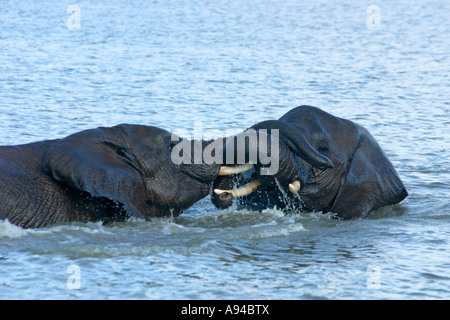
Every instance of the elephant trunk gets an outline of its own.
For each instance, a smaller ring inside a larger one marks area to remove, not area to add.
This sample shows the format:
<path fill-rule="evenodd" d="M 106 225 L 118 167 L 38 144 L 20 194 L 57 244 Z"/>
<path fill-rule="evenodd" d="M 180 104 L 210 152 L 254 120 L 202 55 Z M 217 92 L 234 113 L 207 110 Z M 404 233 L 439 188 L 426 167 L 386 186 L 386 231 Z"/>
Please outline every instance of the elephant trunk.
<path fill-rule="evenodd" d="M 276 120 L 269 120 L 258 123 L 250 128 L 257 130 L 264 129 L 278 129 L 280 137 L 288 146 L 292 151 L 308 163 L 314 167 L 324 170 L 328 168 L 333 168 L 334 166 L 330 159 L 325 156 L 321 154 L 312 147 L 303 135 L 299 135 L 297 130 L 290 125 L 286 123 Z"/>
<path fill-rule="evenodd" d="M 305 180 L 306 173 L 299 165 L 298 158 L 302 159 L 308 164 L 321 170 L 334 167 L 331 160 L 314 149 L 303 135 L 298 134 L 298 130 L 283 122 L 275 120 L 270 120 L 256 124 L 244 132 L 228 139 L 224 149 L 226 156 L 226 164 L 232 165 L 246 163 L 253 163 L 261 169 L 256 179 L 251 180 L 248 185 L 238 189 L 232 190 L 235 182 L 231 177 L 219 177 L 214 184 L 214 193 L 212 197 L 213 203 L 219 208 L 229 207 L 232 203 L 232 198 L 249 194 L 261 186 L 266 187 L 274 183 L 270 177 L 281 178 L 282 181 L 291 181 L 286 187 L 294 194 L 300 190 L 302 183 L 301 179 Z M 275 170 L 269 170 L 274 168 L 274 160 L 276 163 Z M 226 168 L 220 171 L 229 172 Z M 269 166 L 268 157 L 272 161 Z M 228 174 L 234 174 L 231 169 Z M 261 171 L 266 168 L 265 174 Z M 270 129 L 270 134 L 265 131 Z"/>
<path fill-rule="evenodd" d="M 211 196 L 211 201 L 217 208 L 221 209 L 225 209 L 229 207 L 233 204 L 233 197 L 231 192 L 227 192 L 219 193 L 213 192 Z M 229 190 L 233 189 L 236 182 L 236 177 L 230 175 L 228 176 L 221 176 L 216 179 L 213 184 L 213 190 Z"/>
<path fill-rule="evenodd" d="M 211 156 L 209 148 L 214 147 L 214 143 L 223 144 L 221 137 L 220 139 L 207 141 L 203 140 L 192 140 L 184 139 L 179 143 L 176 141 L 172 150 L 172 162 L 176 164 L 181 164 L 181 171 L 187 174 L 196 180 L 207 183 L 212 183 L 217 177 L 220 171 L 221 163 L 210 157 L 204 157 L 207 155 Z"/>

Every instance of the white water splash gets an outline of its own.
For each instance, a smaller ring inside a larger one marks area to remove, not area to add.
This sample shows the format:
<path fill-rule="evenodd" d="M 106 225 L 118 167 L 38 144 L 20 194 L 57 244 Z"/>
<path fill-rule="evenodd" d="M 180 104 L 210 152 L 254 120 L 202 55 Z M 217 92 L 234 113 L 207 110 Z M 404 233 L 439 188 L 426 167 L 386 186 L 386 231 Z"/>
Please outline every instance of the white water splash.
<path fill-rule="evenodd" d="M 0 238 L 2 238 L 17 239 L 27 235 L 28 234 L 28 230 L 22 228 L 11 223 L 6 219 L 7 220 L 4 220 L 0 221 Z"/>
<path fill-rule="evenodd" d="M 113 234 L 108 227 L 103 226 L 102 222 L 92 223 L 72 223 L 60 225 L 56 225 L 43 228 L 39 229 L 25 229 L 19 226 L 15 225 L 11 223 L 7 220 L 0 220 L 0 238 L 19 239 L 29 235 L 42 235 L 44 236 L 56 234 L 64 234 L 72 232 L 78 233 L 93 234 L 102 234 L 106 235 L 109 234 Z"/>
<path fill-rule="evenodd" d="M 283 202 L 287 209 L 292 212 L 297 212 L 301 211 L 301 209 L 296 202 L 292 200 L 291 195 L 298 199 L 301 205 L 303 202 L 300 197 L 299 193 L 293 194 L 288 194 L 286 190 L 283 188 L 281 184 L 277 178 L 273 179 L 275 180 L 276 184 L 282 195 L 279 200 Z"/>

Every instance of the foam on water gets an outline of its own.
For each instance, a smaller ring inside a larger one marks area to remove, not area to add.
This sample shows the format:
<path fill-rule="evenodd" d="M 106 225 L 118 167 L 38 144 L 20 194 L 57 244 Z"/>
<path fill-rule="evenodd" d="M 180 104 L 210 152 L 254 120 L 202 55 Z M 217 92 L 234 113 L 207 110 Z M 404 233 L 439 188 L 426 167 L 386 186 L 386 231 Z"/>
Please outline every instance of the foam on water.
<path fill-rule="evenodd" d="M 60 225 L 56 225 L 50 226 L 44 228 L 36 229 L 24 229 L 20 227 L 9 222 L 7 218 L 4 220 L 0 220 L 0 238 L 19 239 L 28 235 L 44 236 L 73 233 L 83 233 L 92 235 L 97 234 L 103 234 L 101 235 L 112 234 L 101 222 L 95 223 L 72 223 Z"/>
<path fill-rule="evenodd" d="M 37 229 L 23 229 L 0 220 L 0 298 L 78 298 L 82 299 L 133 298 L 293 299 L 298 298 L 401 299 L 450 297 L 448 275 L 449 229 L 449 103 L 448 98 L 450 1 L 399 0 L 381 5 L 381 27 L 376 29 L 367 28 L 367 3 L 347 0 L 336 2 L 324 1 L 215 1 L 194 0 L 180 4 L 169 1 L 141 1 L 137 4 L 99 0 L 93 5 L 87 1 L 78 2 L 82 12 L 80 29 L 68 30 L 66 7 L 54 6 L 54 1 L 5 1 L 0 13 L 0 144 L 8 145 L 60 138 L 84 129 L 128 123 L 154 125 L 170 131 L 184 129 L 193 132 L 194 121 L 203 121 L 203 128 L 241 131 L 260 121 L 278 118 L 295 106 L 308 103 L 340 117 L 358 122 L 371 132 L 393 163 L 411 195 L 401 204 L 381 209 L 367 219 L 340 221 L 319 213 L 285 214 L 278 210 L 242 211 L 234 208 L 219 212 L 206 198 L 198 202 L 179 217 L 170 219 L 134 220 L 104 225 L 72 223 Z M 81 268 L 82 286 L 79 291 L 66 288 L 67 267 L 74 264 Z M 368 278 L 374 275 L 366 270 L 379 270 L 380 289 L 368 288 Z"/>
<path fill-rule="evenodd" d="M 7 219 L 5 220 L 1 220 L 0 223 L 0 238 L 18 239 L 29 234 L 29 230 L 26 230 L 13 224 L 11 224 Z"/>

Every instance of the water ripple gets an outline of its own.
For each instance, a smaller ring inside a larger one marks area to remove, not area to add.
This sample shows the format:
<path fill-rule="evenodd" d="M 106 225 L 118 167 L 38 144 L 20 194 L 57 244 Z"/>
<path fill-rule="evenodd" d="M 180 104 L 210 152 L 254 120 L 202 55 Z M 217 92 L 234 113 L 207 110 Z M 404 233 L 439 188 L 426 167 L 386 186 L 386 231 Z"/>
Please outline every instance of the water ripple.
<path fill-rule="evenodd" d="M 0 14 L 0 144 L 8 145 L 63 137 L 83 129 L 127 123 L 155 125 L 171 131 L 178 129 L 192 130 L 195 121 L 202 121 L 205 128 L 242 130 L 259 121 L 278 118 L 293 107 L 302 104 L 310 104 L 363 125 L 374 135 L 397 169 L 410 194 L 402 204 L 380 209 L 369 219 L 343 222 L 315 213 L 286 215 L 276 210 L 257 212 L 231 210 L 220 213 L 206 197 L 177 219 L 159 219 L 108 225 L 75 223 L 27 231 L 0 220 L 0 298 L 34 298 L 93 299 L 104 298 L 171 299 L 176 298 L 255 299 L 437 299 L 450 297 L 448 282 L 450 159 L 449 136 L 450 38 L 449 1 L 398 1 L 381 5 L 381 27 L 375 30 L 367 27 L 367 4 L 353 1 L 330 2 L 323 0 L 309 2 L 260 0 L 248 2 L 234 1 L 135 1 L 131 4 L 102 1 L 77 1 L 81 11 L 81 29 L 67 29 L 67 8 L 52 1 L 4 1 Z M 66 284 L 70 264 L 81 267 L 81 289 L 69 290 Z"/>

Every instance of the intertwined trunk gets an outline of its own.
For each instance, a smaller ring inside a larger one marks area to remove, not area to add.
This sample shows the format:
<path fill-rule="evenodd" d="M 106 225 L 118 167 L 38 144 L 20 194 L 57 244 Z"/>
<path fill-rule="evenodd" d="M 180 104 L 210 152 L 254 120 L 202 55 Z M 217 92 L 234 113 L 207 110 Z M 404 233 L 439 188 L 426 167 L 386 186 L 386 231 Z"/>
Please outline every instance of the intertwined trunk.
<path fill-rule="evenodd" d="M 231 165 L 246 163 L 255 163 L 255 171 L 248 186 L 248 192 L 258 189 L 278 187 L 278 180 L 282 182 L 282 187 L 294 193 L 298 192 L 302 183 L 306 182 L 308 170 L 312 166 L 322 170 L 333 167 L 333 163 L 329 159 L 318 152 L 311 146 L 303 135 L 299 135 L 297 130 L 283 122 L 270 120 L 259 123 L 242 133 L 228 139 L 223 152 L 234 157 L 227 157 L 226 164 Z M 233 198 L 243 193 L 237 192 L 233 195 L 230 191 L 238 181 L 238 176 L 226 176 L 217 178 L 213 187 L 217 192 L 212 195 L 212 202 L 219 208 L 223 209 L 232 205 Z M 252 139 L 252 133 L 256 133 L 256 139 Z M 272 161 L 267 162 L 268 158 Z"/>

